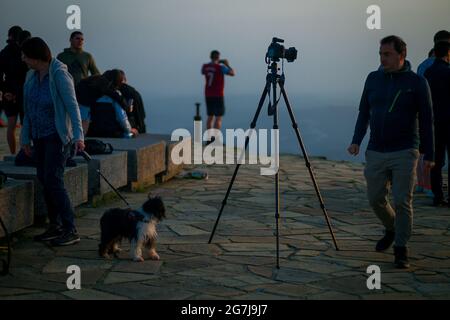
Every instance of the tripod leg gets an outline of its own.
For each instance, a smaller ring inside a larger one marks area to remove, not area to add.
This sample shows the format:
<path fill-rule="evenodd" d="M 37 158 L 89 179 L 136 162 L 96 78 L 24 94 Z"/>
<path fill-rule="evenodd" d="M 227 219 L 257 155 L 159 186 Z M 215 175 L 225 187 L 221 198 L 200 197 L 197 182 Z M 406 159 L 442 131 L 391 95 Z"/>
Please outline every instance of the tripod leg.
<path fill-rule="evenodd" d="M 229 185 L 224 199 L 222 202 L 221 208 L 210 236 L 208 243 L 210 244 L 213 238 L 221 216 L 225 206 L 235 180 L 239 169 L 241 164 L 237 163 L 235 170 Z M 256 127 L 256 123 L 259 116 L 265 100 L 268 93 L 270 89 L 270 83 L 271 82 L 267 81 L 264 89 L 260 99 L 258 107 L 251 124 L 250 128 L 253 129 Z M 245 143 L 245 148 L 243 152 L 245 153 L 248 147 L 249 141 L 249 136 L 247 136 Z"/>
<path fill-rule="evenodd" d="M 276 231 L 275 235 L 276 239 L 276 265 L 277 269 L 280 269 L 279 260 L 279 216 L 280 218 L 279 211 L 280 206 L 279 187 L 279 169 L 275 175 L 275 213 Z M 279 130 L 278 115 L 277 98 L 276 91 L 277 85 L 276 87 L 276 82 L 273 82 L 273 95 L 274 103 L 273 126 L 273 130 Z M 272 152 L 279 153 L 279 148 L 277 138 L 274 143 L 276 143 L 275 148 Z"/>
<path fill-rule="evenodd" d="M 324 202 L 317 183 L 315 177 L 310 161 L 303 142 L 301 137 L 299 129 L 286 92 L 284 87 L 284 83 L 280 81 L 279 83 L 281 90 L 281 92 L 284 98 L 296 135 L 305 160 L 306 167 L 307 167 L 310 175 L 318 198 L 328 226 L 331 235 L 335 246 L 336 250 L 339 250 L 335 236 L 331 224 Z"/>

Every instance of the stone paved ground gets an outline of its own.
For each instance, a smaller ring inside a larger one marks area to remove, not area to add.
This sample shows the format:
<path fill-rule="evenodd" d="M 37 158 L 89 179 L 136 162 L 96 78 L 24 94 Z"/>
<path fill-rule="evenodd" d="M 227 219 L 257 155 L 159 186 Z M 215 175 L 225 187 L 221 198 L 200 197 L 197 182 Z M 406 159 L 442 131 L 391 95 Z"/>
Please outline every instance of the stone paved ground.
<path fill-rule="evenodd" d="M 412 268 L 408 271 L 395 270 L 392 265 L 392 252 L 382 253 L 373 252 L 375 243 L 382 233 L 382 228 L 370 210 L 366 199 L 362 165 L 314 158 L 312 163 L 342 251 L 335 251 L 307 171 L 301 158 L 286 155 L 281 157 L 281 173 L 280 270 L 275 269 L 274 211 L 273 178 L 260 176 L 256 166 L 242 166 L 212 244 L 206 244 L 235 166 L 196 166 L 209 172 L 209 180 L 189 180 L 178 178 L 148 190 L 163 196 L 167 209 L 168 219 L 160 224 L 158 250 L 162 261 L 131 262 L 128 256 L 129 244 L 123 243 L 124 253 L 117 259 L 105 260 L 98 257 L 99 219 L 106 209 L 124 205 L 119 200 L 98 208 L 84 207 L 77 209 L 77 226 L 83 241 L 75 247 L 57 248 L 31 241 L 33 236 L 43 231 L 42 227 L 29 228 L 15 235 L 11 275 L 0 277 L 0 299 L 450 299 L 450 209 L 429 207 L 430 199 L 416 194 L 414 232 L 410 243 Z M 66 267 L 74 264 L 80 266 L 82 271 L 82 290 L 68 291 L 66 285 Z M 382 290 L 369 291 L 366 286 L 366 267 L 377 264 L 382 270 Z M 147 193 L 124 193 L 129 202 L 136 208 L 146 200 Z M 7 148 L 3 138 L 4 129 L 0 129 L 0 155 L 5 155 Z"/>
<path fill-rule="evenodd" d="M 163 196 L 167 207 L 168 219 L 159 225 L 159 239 L 158 250 L 162 261 L 131 262 L 128 258 L 128 244 L 122 244 L 125 251 L 118 259 L 104 260 L 97 256 L 99 233 L 99 218 L 107 208 L 122 206 L 122 202 L 116 201 L 98 208 L 83 207 L 77 210 L 77 226 L 83 240 L 76 247 L 52 248 L 45 244 L 32 242 L 32 237 L 44 230 L 35 226 L 19 233 L 15 240 L 11 275 L 0 278 L 0 299 L 446 299 L 450 298 L 450 264 L 449 209 L 429 207 L 430 199 L 420 194 L 415 199 L 415 227 L 411 242 L 411 270 L 403 271 L 393 268 L 391 251 L 384 253 L 374 253 L 375 242 L 383 231 L 368 205 L 365 194 L 365 185 L 360 164 L 313 159 L 313 165 L 342 251 L 335 251 L 303 161 L 296 156 L 281 156 L 281 173 L 280 270 L 275 269 L 274 212 L 273 178 L 259 176 L 259 168 L 252 166 L 242 166 L 212 244 L 207 243 L 234 166 L 211 166 L 206 168 L 209 174 L 209 180 L 190 180 L 178 178 L 149 190 Z M 80 266 L 82 271 L 82 290 L 68 291 L 66 285 L 66 267 L 74 264 Z M 382 270 L 382 290 L 369 291 L 366 286 L 366 267 L 377 264 Z M 143 204 L 147 193 L 123 193 L 134 207 Z"/>

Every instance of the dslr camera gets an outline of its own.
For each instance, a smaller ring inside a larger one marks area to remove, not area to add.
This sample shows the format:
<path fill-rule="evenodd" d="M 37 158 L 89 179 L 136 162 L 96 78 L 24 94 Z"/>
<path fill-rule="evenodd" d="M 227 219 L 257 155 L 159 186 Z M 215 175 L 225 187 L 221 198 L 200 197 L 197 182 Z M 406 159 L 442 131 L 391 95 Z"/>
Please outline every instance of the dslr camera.
<path fill-rule="evenodd" d="M 279 59 L 286 59 L 288 63 L 289 62 L 294 62 L 297 58 L 297 54 L 298 52 L 295 47 L 290 47 L 292 48 L 287 49 L 282 45 L 279 43 L 284 43 L 284 40 L 279 38 L 274 37 L 271 44 L 270 45 L 266 54 L 266 61 L 268 64 L 271 60 L 277 62 L 281 60 Z"/>

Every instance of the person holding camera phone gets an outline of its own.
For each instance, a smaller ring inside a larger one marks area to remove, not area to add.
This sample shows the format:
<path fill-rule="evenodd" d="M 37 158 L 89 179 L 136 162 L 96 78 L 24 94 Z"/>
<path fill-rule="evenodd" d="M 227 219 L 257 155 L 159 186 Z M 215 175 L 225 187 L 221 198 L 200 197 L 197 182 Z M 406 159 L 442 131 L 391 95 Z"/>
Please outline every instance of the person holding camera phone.
<path fill-rule="evenodd" d="M 205 76 L 205 98 L 206 102 L 208 119 L 207 120 L 207 129 L 215 129 L 220 130 L 222 125 L 222 119 L 225 113 L 224 95 L 225 75 L 234 76 L 235 72 L 226 59 L 221 60 L 219 51 L 215 50 L 210 53 L 211 62 L 203 65 L 201 73 Z"/>

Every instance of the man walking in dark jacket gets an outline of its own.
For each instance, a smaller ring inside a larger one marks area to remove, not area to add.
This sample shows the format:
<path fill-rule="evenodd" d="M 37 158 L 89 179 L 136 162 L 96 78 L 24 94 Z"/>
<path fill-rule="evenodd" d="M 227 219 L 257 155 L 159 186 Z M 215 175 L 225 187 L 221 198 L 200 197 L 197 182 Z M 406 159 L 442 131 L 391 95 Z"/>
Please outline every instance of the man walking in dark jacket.
<path fill-rule="evenodd" d="M 426 166 L 430 168 L 434 165 L 433 160 L 434 154 L 431 94 L 426 80 L 412 72 L 410 65 L 406 58 L 406 45 L 402 39 L 396 36 L 390 36 L 381 40 L 380 47 L 380 57 L 383 68 L 377 71 L 370 73 L 366 81 L 359 108 L 359 114 L 352 143 L 348 149 L 350 154 L 357 155 L 362 141 L 367 131 L 369 123 L 371 132 L 368 147 L 366 153 L 366 166 L 364 172 L 367 184 L 369 202 L 378 217 L 386 229 L 385 236 L 376 244 L 376 251 L 383 251 L 388 249 L 395 240 L 394 252 L 395 258 L 395 266 L 399 268 L 409 268 L 407 244 L 412 232 L 413 211 L 412 202 L 416 167 L 419 156 L 419 145 L 424 157 Z M 389 188 L 393 191 L 394 209 L 389 202 Z"/>
<path fill-rule="evenodd" d="M 431 182 L 434 199 L 433 203 L 435 206 L 448 205 L 448 202 L 444 200 L 443 188 L 442 169 L 445 164 L 445 159 L 446 151 L 450 156 L 450 64 L 450 44 L 447 40 L 435 44 L 435 60 L 432 66 L 428 68 L 425 74 L 431 89 L 434 115 L 435 135 L 435 159 L 436 165 L 431 171 Z"/>

